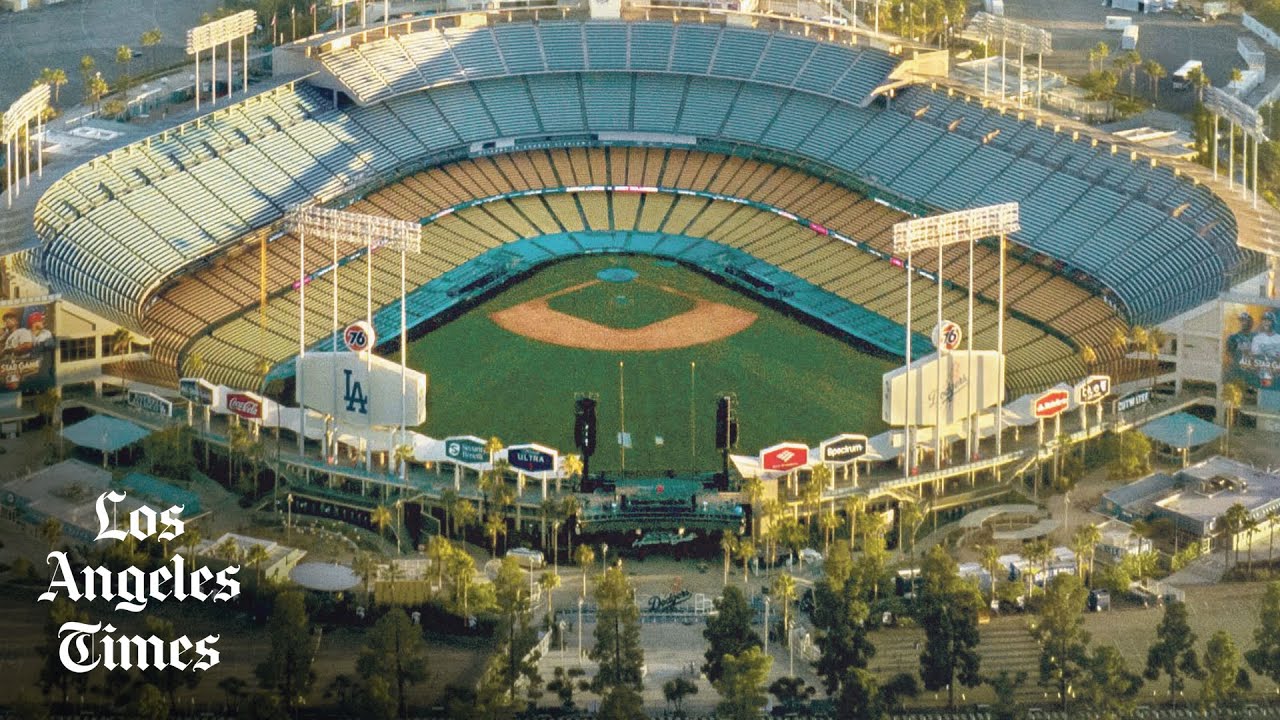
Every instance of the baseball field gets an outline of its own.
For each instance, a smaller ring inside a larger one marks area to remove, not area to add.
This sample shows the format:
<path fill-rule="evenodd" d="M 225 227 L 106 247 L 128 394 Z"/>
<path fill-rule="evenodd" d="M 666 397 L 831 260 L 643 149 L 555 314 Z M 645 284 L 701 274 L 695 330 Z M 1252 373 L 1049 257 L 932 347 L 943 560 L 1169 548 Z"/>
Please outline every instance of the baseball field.
<path fill-rule="evenodd" d="M 736 394 L 740 421 L 739 453 L 754 454 L 761 448 L 785 440 L 816 442 L 842 432 L 874 434 L 884 429 L 880 419 L 880 375 L 895 365 L 890 359 L 873 356 L 685 267 L 648 257 L 596 256 L 571 259 L 549 266 L 503 290 L 411 344 L 409 364 L 430 374 L 427 421 L 420 431 L 435 437 L 464 434 L 500 437 L 505 444 L 536 442 L 572 453 L 573 399 L 582 392 L 598 397 L 599 446 L 591 468 L 616 471 L 624 465 L 618 434 L 625 428 L 631 442 L 624 455 L 628 471 L 711 471 L 719 466 L 714 444 L 716 397 Z"/>

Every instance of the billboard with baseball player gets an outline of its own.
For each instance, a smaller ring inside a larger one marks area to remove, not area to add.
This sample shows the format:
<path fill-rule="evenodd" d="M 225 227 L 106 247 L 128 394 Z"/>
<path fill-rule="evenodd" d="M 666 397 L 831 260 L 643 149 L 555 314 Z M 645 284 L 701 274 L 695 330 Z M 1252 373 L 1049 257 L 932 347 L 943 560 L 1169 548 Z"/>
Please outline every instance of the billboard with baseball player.
<path fill-rule="evenodd" d="M 11 305 L 0 308 L 3 324 L 0 328 L 0 378 L 4 391 L 17 391 L 42 390 L 53 386 L 55 382 L 55 353 L 57 342 L 53 332 L 54 306 L 50 304 Z"/>
<path fill-rule="evenodd" d="M 1227 383 L 1236 382 L 1248 387 L 1266 390 L 1280 389 L 1280 308 L 1270 306 L 1227 302 L 1222 305 L 1224 309 L 1223 328 L 1223 381 Z"/>

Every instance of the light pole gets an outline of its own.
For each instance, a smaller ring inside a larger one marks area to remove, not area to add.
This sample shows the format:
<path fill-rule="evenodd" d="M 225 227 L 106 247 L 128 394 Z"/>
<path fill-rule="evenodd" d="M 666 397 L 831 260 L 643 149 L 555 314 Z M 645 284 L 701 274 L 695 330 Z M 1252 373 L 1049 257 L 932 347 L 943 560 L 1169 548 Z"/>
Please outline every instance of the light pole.
<path fill-rule="evenodd" d="M 584 598 L 581 595 L 578 599 L 578 664 L 581 665 L 583 656 L 582 651 L 582 642 L 583 610 Z"/>
<path fill-rule="evenodd" d="M 292 493 L 289 493 L 287 497 L 287 501 L 288 509 L 287 526 L 288 534 L 291 535 L 291 530 L 292 524 L 291 517 L 292 505 L 294 501 L 294 497 Z"/>
<path fill-rule="evenodd" d="M 608 543 L 601 543 L 602 573 L 607 572 L 607 559 Z"/>
<path fill-rule="evenodd" d="M 770 600 L 768 596 L 765 596 L 764 601 L 764 654 L 768 657 L 769 647 L 769 637 L 770 633 L 769 626 L 769 614 Z"/>

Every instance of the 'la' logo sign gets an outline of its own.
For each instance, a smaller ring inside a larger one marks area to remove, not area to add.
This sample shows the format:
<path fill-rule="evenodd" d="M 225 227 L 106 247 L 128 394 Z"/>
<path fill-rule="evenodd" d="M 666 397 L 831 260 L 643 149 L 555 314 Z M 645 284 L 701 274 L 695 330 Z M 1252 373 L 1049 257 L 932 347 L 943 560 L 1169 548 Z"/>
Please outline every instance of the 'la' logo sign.
<path fill-rule="evenodd" d="M 368 399 L 363 390 L 361 382 L 352 380 L 352 370 L 348 369 L 344 369 L 345 383 L 345 389 L 343 399 L 346 403 L 346 412 L 356 412 L 367 415 L 367 409 Z"/>

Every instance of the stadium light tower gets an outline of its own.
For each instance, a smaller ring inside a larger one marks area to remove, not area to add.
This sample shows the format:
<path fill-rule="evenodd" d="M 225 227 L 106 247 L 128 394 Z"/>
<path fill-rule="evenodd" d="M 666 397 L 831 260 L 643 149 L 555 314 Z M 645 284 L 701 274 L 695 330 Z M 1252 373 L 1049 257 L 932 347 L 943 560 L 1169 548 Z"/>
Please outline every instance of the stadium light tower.
<path fill-rule="evenodd" d="M 1241 187 L 1246 200 L 1250 195 L 1248 178 L 1251 174 L 1253 179 L 1252 199 L 1253 207 L 1257 209 L 1258 195 L 1258 158 L 1260 143 L 1267 140 L 1264 123 L 1259 113 L 1232 94 L 1211 86 L 1205 89 L 1204 106 L 1214 115 L 1214 128 L 1212 161 L 1214 178 L 1217 178 L 1218 169 L 1219 119 L 1224 118 L 1229 122 L 1228 183 L 1229 189 L 1234 189 L 1235 179 L 1234 150 L 1234 132 L 1237 125 L 1242 129 L 1242 178 Z M 1253 165 L 1250 171 L 1248 149 L 1250 136 L 1254 140 Z"/>
<path fill-rule="evenodd" d="M 338 249 L 340 244 L 348 246 L 364 246 L 367 252 L 366 261 L 371 268 L 373 247 L 387 247 L 400 252 L 400 319 L 401 405 L 399 435 L 401 445 L 405 443 L 405 374 L 407 359 L 406 275 L 407 253 L 421 251 L 421 228 L 419 223 L 313 206 L 301 206 L 292 209 L 285 215 L 285 228 L 299 238 L 299 361 L 295 364 L 299 398 L 303 397 L 302 389 L 304 381 L 301 359 L 305 354 L 305 286 L 313 279 L 324 273 L 334 273 L 332 298 L 333 326 L 332 349 L 336 353 L 339 347 L 339 328 L 337 275 L 339 264 Z M 332 265 L 309 276 L 305 273 L 305 244 L 308 233 L 330 242 L 332 250 Z M 299 451 L 303 452 L 305 445 L 305 407 L 302 407 L 299 429 Z M 338 387 L 335 364 L 333 383 L 336 407 Z M 367 307 L 372 323 L 370 294 Z M 326 457 L 329 453 L 329 441 L 326 439 Z"/>
<path fill-rule="evenodd" d="M 912 262 L 915 251 L 935 248 L 937 252 L 935 283 L 937 287 L 937 328 L 943 326 L 943 254 L 946 246 L 963 243 L 968 245 L 967 351 L 968 355 L 967 409 L 970 417 L 966 441 L 967 456 L 972 459 L 975 430 L 972 420 L 974 414 L 973 335 L 974 271 L 973 246 L 979 239 L 999 236 L 999 282 L 997 351 L 1000 357 L 996 419 L 997 454 L 1001 453 L 1001 414 L 1005 391 L 1004 362 L 1004 282 L 1005 244 L 1007 235 L 1020 229 L 1018 202 L 976 208 L 900 222 L 894 225 L 893 249 L 896 254 L 906 253 L 907 287 L 906 330 L 906 395 L 904 476 L 910 476 L 914 462 L 912 386 L 912 280 L 917 271 Z M 942 428 L 942 363 L 938 361 L 934 425 L 935 469 L 941 469 Z"/>
<path fill-rule="evenodd" d="M 43 134 L 43 111 L 49 106 L 50 88 L 48 84 L 40 84 L 33 87 L 18 98 L 0 118 L 0 139 L 6 146 L 6 190 L 8 207 L 12 207 L 13 198 L 20 194 L 20 160 L 25 157 L 25 174 L 27 186 L 30 186 L 31 165 L 30 160 L 30 125 L 36 123 L 38 173 L 42 178 Z M 22 152 L 15 146 L 15 141 L 22 142 Z"/>
<path fill-rule="evenodd" d="M 1027 51 L 1036 54 L 1038 59 L 1037 86 L 1037 109 L 1039 109 L 1041 95 L 1043 91 L 1043 55 L 1052 53 L 1052 36 L 1048 31 L 985 12 L 977 12 L 965 32 L 972 37 L 981 37 L 989 39 L 997 36 L 1001 38 L 1002 45 L 1001 56 L 1001 77 L 1000 100 L 1005 101 L 1006 78 L 1005 71 L 1005 53 L 1007 42 L 1012 41 L 1019 47 L 1019 86 L 1017 97 L 1020 106 L 1025 82 L 1024 58 Z M 985 85 L 986 67 L 984 64 L 984 92 L 988 91 Z"/>
<path fill-rule="evenodd" d="M 200 52 L 206 49 L 211 50 L 211 102 L 216 104 L 216 83 L 217 79 L 216 50 L 218 45 L 225 43 L 227 47 L 228 96 L 232 91 L 232 41 L 239 38 L 242 42 L 242 58 L 243 91 L 247 93 L 248 61 L 247 37 L 255 31 L 257 23 L 256 11 L 246 10 L 188 30 L 186 36 L 186 54 L 195 56 L 195 107 L 199 112 L 200 104 Z"/>

